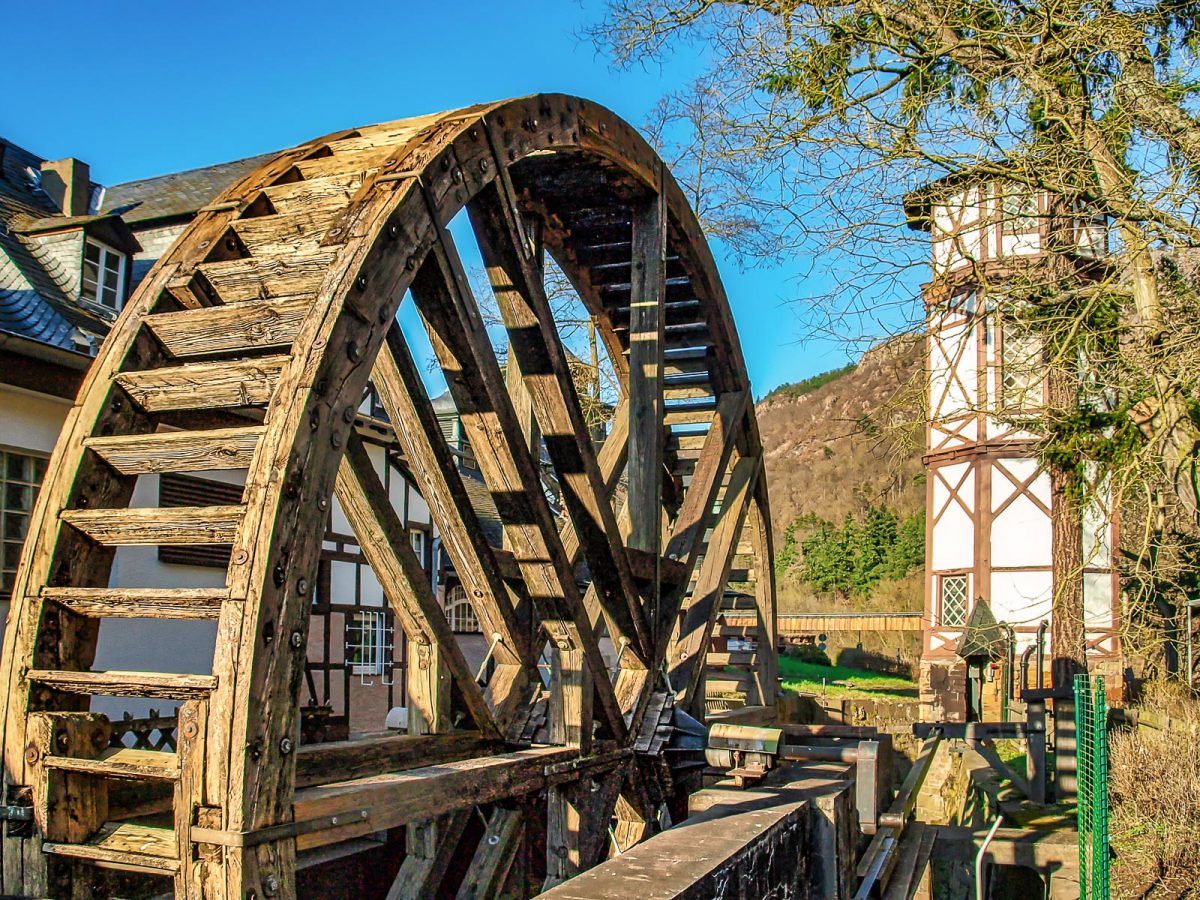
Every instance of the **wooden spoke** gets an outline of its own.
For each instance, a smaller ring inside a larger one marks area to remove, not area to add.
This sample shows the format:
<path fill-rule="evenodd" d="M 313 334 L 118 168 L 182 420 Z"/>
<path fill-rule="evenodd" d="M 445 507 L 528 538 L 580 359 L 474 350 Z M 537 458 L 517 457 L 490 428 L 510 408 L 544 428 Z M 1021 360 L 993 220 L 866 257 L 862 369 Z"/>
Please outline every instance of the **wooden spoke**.
<path fill-rule="evenodd" d="M 495 725 L 482 695 L 430 587 L 426 574 L 408 542 L 407 533 L 391 504 L 360 438 L 353 434 L 338 473 L 336 491 L 339 502 L 386 597 L 409 639 L 420 646 L 432 646 L 438 649 L 477 726 L 486 734 L 495 734 Z M 421 711 L 430 723 L 440 718 L 434 710 L 426 709 Z"/>
<path fill-rule="evenodd" d="M 735 444 L 740 436 L 738 424 L 747 411 L 748 393 L 738 392 L 722 397 L 703 445 L 695 473 L 666 545 L 666 556 L 684 562 L 684 575 L 681 585 L 667 595 L 660 609 L 657 634 L 658 639 L 655 657 L 656 665 L 664 658 L 672 633 L 673 625 L 686 593 L 686 587 L 701 552 L 703 535 L 711 516 L 713 506 Z"/>
<path fill-rule="evenodd" d="M 633 262 L 630 305 L 629 444 L 628 508 L 630 515 L 630 545 L 658 557 L 660 537 L 663 453 L 663 378 L 662 374 L 665 314 L 664 308 L 666 261 L 666 214 L 662 193 L 657 194 L 635 210 L 632 225 Z M 658 599 L 655 595 L 650 608 L 657 609 Z"/>
<path fill-rule="evenodd" d="M 525 442 L 486 332 L 449 234 L 443 231 L 430 259 L 418 272 L 411 289 L 426 326 L 481 471 L 498 508 L 515 557 L 551 643 L 560 652 L 582 651 L 591 671 L 604 671 L 604 664 L 552 514 L 542 490 L 540 477 Z M 615 735 L 624 735 L 625 727 L 616 698 L 606 678 L 594 681 L 604 722 Z"/>
<path fill-rule="evenodd" d="M 593 448 L 591 435 L 584 418 L 570 370 L 543 287 L 543 274 L 526 248 L 526 231 L 520 211 L 501 178 L 477 195 L 468 210 L 497 301 L 544 441 L 560 483 L 565 504 L 578 536 L 603 608 L 620 631 L 613 638 L 627 638 L 645 658 L 651 651 L 649 630 Z"/>
<path fill-rule="evenodd" d="M 680 706 L 690 710 L 702 683 L 707 646 L 725 590 L 730 570 L 761 464 L 760 457 L 741 458 L 734 466 L 691 598 L 675 636 L 669 653 L 668 676 Z"/>
<path fill-rule="evenodd" d="M 488 684 L 489 703 L 496 712 L 499 727 L 503 730 L 524 693 L 524 687 L 536 677 L 531 667 L 533 651 L 516 618 L 516 601 L 502 579 L 493 549 L 487 543 L 423 386 L 415 363 L 398 326 L 393 324 L 372 375 L 382 403 L 404 447 L 407 460 L 440 531 L 486 636 L 499 635 L 501 639 L 493 654 L 499 666 L 517 667 L 511 678 L 499 677 Z M 502 686 L 507 691 L 502 697 L 495 694 Z"/>

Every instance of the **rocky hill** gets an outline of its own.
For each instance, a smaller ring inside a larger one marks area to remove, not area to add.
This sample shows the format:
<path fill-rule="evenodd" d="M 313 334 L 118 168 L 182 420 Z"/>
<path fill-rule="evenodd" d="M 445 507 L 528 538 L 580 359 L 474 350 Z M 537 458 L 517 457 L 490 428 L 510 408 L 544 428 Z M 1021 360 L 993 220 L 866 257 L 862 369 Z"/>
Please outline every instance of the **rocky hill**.
<path fill-rule="evenodd" d="M 921 341 L 903 336 L 884 343 L 865 353 L 856 366 L 774 390 L 756 405 L 764 448 L 777 546 L 781 546 L 786 528 L 797 518 L 810 513 L 839 524 L 848 513 L 860 513 L 872 504 L 886 504 L 903 517 L 921 510 L 926 499 L 921 461 L 925 438 L 922 393 Z M 863 608 L 920 609 L 921 578 L 914 576 L 887 586 L 863 604 Z M 795 579 L 784 578 L 780 585 L 781 611 L 829 610 L 832 598 L 815 596 Z"/>

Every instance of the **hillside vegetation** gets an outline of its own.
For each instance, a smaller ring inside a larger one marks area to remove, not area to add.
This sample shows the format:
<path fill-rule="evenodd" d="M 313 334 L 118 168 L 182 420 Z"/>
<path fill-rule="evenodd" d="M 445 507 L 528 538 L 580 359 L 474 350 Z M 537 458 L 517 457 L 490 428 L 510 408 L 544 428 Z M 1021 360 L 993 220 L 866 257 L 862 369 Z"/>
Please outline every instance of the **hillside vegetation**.
<path fill-rule="evenodd" d="M 764 448 L 777 550 L 781 612 L 848 610 L 920 610 L 922 603 L 924 476 L 921 461 L 925 441 L 920 340 L 901 336 L 866 352 L 858 364 L 775 389 L 758 403 L 757 412 Z M 813 556 L 806 572 L 805 553 Z"/>

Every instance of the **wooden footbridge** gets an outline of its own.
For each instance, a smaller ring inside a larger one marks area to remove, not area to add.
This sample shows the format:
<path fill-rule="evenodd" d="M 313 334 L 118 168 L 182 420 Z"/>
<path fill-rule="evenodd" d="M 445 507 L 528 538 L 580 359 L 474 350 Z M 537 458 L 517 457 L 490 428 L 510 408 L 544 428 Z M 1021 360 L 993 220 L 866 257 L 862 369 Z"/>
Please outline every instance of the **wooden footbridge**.
<path fill-rule="evenodd" d="M 257 899 L 323 895 L 297 885 L 297 870 L 321 864 L 325 896 L 367 896 L 358 862 L 369 845 L 388 897 L 438 897 L 451 870 L 461 896 L 528 896 L 574 875 L 678 818 L 698 780 L 678 737 L 689 727 L 680 710 L 702 714 L 704 655 L 732 568 L 753 573 L 753 616 L 768 648 L 774 646 L 775 604 L 768 499 L 749 383 L 724 291 L 696 217 L 662 161 L 630 126 L 596 104 L 545 94 L 331 134 L 277 154 L 205 207 L 136 289 L 90 370 L 53 455 L 21 560 L 3 650 L 5 821 L 1 894 L 32 897 L 155 896 Z M 299 720 L 309 614 L 324 525 L 336 496 L 410 644 L 410 732 L 301 747 Z M 367 383 L 376 389 L 485 633 L 494 636 L 492 674 L 478 680 L 466 663 L 353 426 Z M 594 318 L 622 385 L 609 439 L 594 450 L 543 284 L 547 256 L 566 274 Z M 215 619 L 217 636 L 209 672 L 94 671 L 97 637 L 111 619 Z M 396 316 L 401 302 L 415 303 L 504 526 L 504 546 L 489 545 L 469 502 Z M 114 552 L 127 545 L 230 545 L 228 573 L 221 588 L 109 587 Z M 178 706 L 174 751 L 109 750 L 107 718 L 88 709 L 93 696 L 154 698 Z M 245 491 L 236 505 L 148 508 L 129 505 L 139 475 L 206 470 L 241 472 Z M 465 208 L 520 371 L 519 392 L 504 380 L 448 225 Z M 547 504 L 531 439 L 539 433 L 562 490 L 562 518 Z M 762 698 L 773 696 L 774 655 L 763 651 L 751 665 Z M 620 653 L 615 671 L 606 670 L 602 637 Z"/>

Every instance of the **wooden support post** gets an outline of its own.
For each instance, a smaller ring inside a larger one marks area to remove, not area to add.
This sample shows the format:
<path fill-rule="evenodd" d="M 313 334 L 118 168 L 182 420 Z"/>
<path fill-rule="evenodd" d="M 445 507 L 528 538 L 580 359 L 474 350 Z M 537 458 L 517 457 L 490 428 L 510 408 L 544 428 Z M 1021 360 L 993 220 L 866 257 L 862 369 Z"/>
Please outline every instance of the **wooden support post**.
<path fill-rule="evenodd" d="M 612 772 L 585 778 L 552 788 L 548 793 L 547 876 L 543 890 L 547 890 L 600 862 L 610 842 L 609 826 L 626 773 L 623 768 Z"/>
<path fill-rule="evenodd" d="M 427 820 L 407 826 L 406 839 L 407 854 L 388 892 L 386 900 L 421 900 L 436 895 L 449 868 L 469 820 L 475 813 L 473 807 L 450 812 L 435 819 Z"/>
<path fill-rule="evenodd" d="M 176 757 L 180 774 L 173 788 L 173 804 L 176 844 L 180 866 L 174 877 L 175 897 L 203 897 L 203 879 L 201 868 L 219 854 L 211 847 L 195 853 L 190 833 L 199 807 L 203 804 L 205 752 L 208 702 L 204 700 L 185 701 L 178 709 L 176 732 Z"/>
<path fill-rule="evenodd" d="M 496 807 L 488 818 L 486 830 L 478 846 L 457 894 L 457 900 L 489 900 L 498 896 L 504 887 L 516 861 L 524 834 L 524 823 L 522 814 L 519 810 L 502 807 Z"/>

